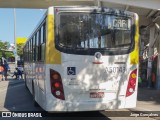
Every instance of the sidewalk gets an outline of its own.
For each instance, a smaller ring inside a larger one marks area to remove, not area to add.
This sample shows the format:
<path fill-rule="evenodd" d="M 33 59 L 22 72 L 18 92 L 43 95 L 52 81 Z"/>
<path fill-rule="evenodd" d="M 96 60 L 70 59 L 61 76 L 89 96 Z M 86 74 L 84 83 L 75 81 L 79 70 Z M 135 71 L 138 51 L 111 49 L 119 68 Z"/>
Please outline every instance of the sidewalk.
<path fill-rule="evenodd" d="M 14 74 L 12 72 L 8 72 L 7 80 L 3 81 L 5 80 L 1 81 L 0 79 L 0 88 L 5 87 L 9 85 L 17 84 L 20 83 L 24 82 L 24 79 L 15 79 L 15 76 L 14 78 L 10 77 Z"/>
<path fill-rule="evenodd" d="M 128 110 L 135 111 L 139 111 L 145 113 L 149 113 L 153 112 L 158 114 L 160 118 L 160 90 L 151 89 L 150 87 L 150 89 L 146 88 L 138 88 L 137 104 L 136 108 L 132 108 Z"/>

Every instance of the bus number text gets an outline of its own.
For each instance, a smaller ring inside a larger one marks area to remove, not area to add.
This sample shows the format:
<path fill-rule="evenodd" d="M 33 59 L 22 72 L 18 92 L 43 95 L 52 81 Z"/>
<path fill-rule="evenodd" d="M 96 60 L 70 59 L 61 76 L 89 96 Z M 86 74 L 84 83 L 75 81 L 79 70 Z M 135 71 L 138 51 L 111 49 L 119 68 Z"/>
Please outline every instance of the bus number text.
<path fill-rule="evenodd" d="M 126 71 L 126 67 L 106 67 L 106 73 L 125 73 Z"/>

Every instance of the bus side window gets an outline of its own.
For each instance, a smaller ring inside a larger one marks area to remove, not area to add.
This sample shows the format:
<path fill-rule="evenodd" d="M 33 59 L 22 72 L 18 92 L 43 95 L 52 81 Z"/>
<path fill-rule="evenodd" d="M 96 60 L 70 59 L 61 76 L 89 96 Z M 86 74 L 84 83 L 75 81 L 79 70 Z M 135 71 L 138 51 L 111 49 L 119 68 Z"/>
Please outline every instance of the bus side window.
<path fill-rule="evenodd" d="M 27 41 L 26 50 L 26 60 L 28 63 L 28 43 Z"/>
<path fill-rule="evenodd" d="M 31 44 L 29 40 L 29 45 L 28 43 L 29 47 L 28 53 L 29 57 L 29 59 L 28 57 L 30 63 L 31 57 L 30 58 L 31 54 L 30 52 L 31 50 L 30 44 Z"/>
<path fill-rule="evenodd" d="M 38 38 L 39 38 L 38 41 L 38 61 L 41 61 L 41 29 L 39 29 L 38 34 L 39 35 Z"/>
<path fill-rule="evenodd" d="M 39 35 L 38 31 L 36 35 L 37 39 L 36 37 L 37 44 L 36 42 L 36 61 L 39 61 L 39 48 L 38 50 L 39 42 Z"/>
<path fill-rule="evenodd" d="M 39 50 L 39 54 L 40 56 L 39 57 L 40 61 L 44 61 L 45 59 L 45 48 L 46 34 L 46 30 L 45 26 L 46 28 L 46 23 L 44 22 L 40 30 L 40 39 Z"/>
<path fill-rule="evenodd" d="M 36 40 L 34 35 L 33 38 L 33 61 L 36 61 Z"/>
<path fill-rule="evenodd" d="M 30 60 L 32 63 L 33 59 L 33 37 L 30 42 L 31 42 L 31 52 L 30 50 L 31 56 L 30 54 L 31 60 Z"/>
<path fill-rule="evenodd" d="M 41 60 L 44 61 L 45 59 L 45 49 L 46 35 L 46 22 L 44 22 L 42 27 L 41 30 L 41 51 L 42 49 L 41 56 Z"/>

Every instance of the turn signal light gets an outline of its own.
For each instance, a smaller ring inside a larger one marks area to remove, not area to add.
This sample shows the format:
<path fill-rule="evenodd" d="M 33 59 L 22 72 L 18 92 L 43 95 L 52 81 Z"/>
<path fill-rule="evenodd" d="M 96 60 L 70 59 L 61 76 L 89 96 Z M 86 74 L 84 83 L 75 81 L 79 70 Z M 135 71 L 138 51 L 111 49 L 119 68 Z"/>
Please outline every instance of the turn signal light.
<path fill-rule="evenodd" d="M 59 78 L 58 74 L 54 73 L 52 76 L 53 79 L 56 80 Z"/>
<path fill-rule="evenodd" d="M 134 73 L 132 73 L 131 76 L 133 79 L 136 78 L 136 74 Z"/>

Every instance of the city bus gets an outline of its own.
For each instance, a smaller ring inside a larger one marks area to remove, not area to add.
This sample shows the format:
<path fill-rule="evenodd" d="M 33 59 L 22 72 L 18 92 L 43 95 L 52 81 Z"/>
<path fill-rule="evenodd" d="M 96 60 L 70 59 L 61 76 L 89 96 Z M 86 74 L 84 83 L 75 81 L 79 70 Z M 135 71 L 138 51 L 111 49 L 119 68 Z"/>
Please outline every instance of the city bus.
<path fill-rule="evenodd" d="M 106 110 L 136 107 L 138 78 L 138 64 L 139 60 L 138 53 L 139 42 L 138 17 L 137 13 L 109 8 L 102 8 L 94 6 L 65 6 L 57 7 L 49 7 L 41 20 L 24 45 L 24 73 L 26 86 L 33 96 L 35 105 L 38 105 L 46 111 L 66 112 L 83 111 L 93 111 Z"/>

